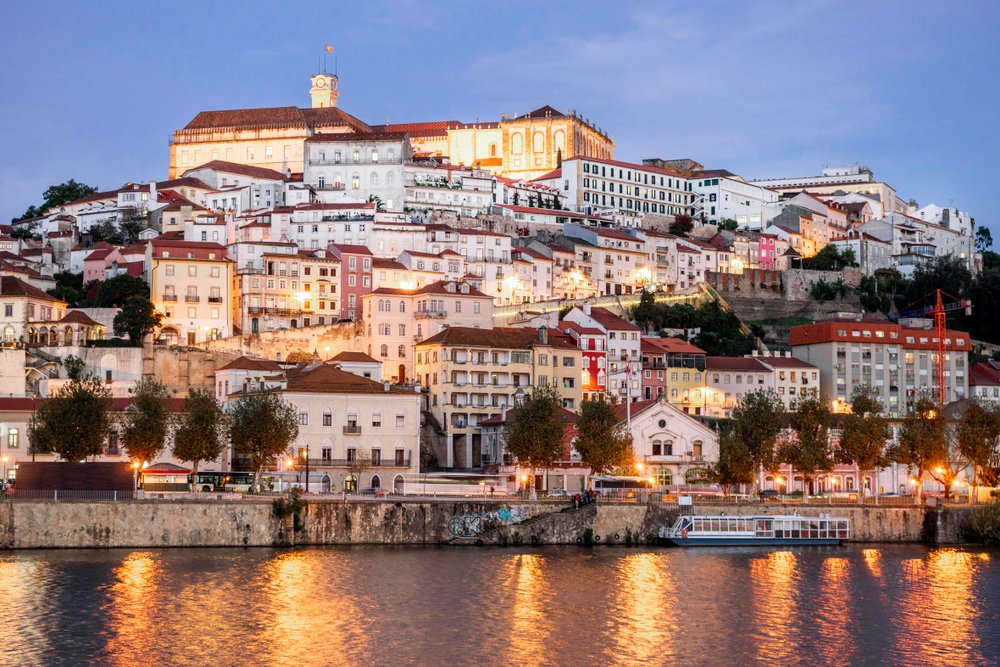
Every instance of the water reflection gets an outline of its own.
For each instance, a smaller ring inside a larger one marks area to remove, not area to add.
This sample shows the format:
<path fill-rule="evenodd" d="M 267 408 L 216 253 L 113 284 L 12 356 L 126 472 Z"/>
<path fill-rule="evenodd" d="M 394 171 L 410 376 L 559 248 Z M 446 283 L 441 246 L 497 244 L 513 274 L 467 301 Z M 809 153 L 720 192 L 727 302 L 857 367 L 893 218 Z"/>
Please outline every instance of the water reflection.
<path fill-rule="evenodd" d="M 104 611 L 108 614 L 109 635 L 107 649 L 112 664 L 133 665 L 145 662 L 151 647 L 157 640 L 158 628 L 154 619 L 158 606 L 166 602 L 160 599 L 159 591 L 160 565 L 152 552 L 132 552 L 125 557 L 120 566 L 114 569 L 115 582 L 110 588 L 108 602 Z"/>
<path fill-rule="evenodd" d="M 755 630 L 753 634 L 756 660 L 761 663 L 794 662 L 797 656 L 796 645 L 799 611 L 796 598 L 797 556 L 790 551 L 776 551 L 763 558 L 754 558 L 750 563 L 750 575 L 753 585 L 752 612 Z"/>
<path fill-rule="evenodd" d="M 460 549 L 370 549 L 101 551 L 0 553 L 0 650 L 15 664 L 293 665 L 300 667 L 327 665 L 521 664 L 530 665 L 777 664 L 781 665 L 890 664 L 915 665 L 1000 664 L 1000 563 L 995 552 L 884 546 L 776 551 L 750 549 L 667 550 L 630 548 Z"/>
<path fill-rule="evenodd" d="M 814 610 L 820 640 L 815 647 L 816 654 L 823 657 L 822 662 L 828 665 L 845 665 L 852 664 L 855 651 L 855 637 L 850 626 L 849 601 L 851 593 L 851 577 L 849 561 L 845 558 L 828 558 L 821 563 L 819 581 L 819 593 L 815 600 Z"/>
<path fill-rule="evenodd" d="M 525 553 L 507 559 L 507 571 L 506 582 L 512 592 L 513 604 L 511 611 L 509 639 L 510 643 L 510 660 L 532 664 L 537 662 L 540 656 L 544 655 L 550 630 L 549 621 L 549 614 L 555 610 L 550 606 L 551 598 L 545 578 L 545 558 L 539 554 Z"/>
<path fill-rule="evenodd" d="M 673 641 L 677 635 L 677 623 L 676 614 L 677 604 L 675 587 L 671 571 L 665 564 L 660 552 L 635 553 L 620 559 L 615 578 L 615 587 L 618 603 L 611 624 L 613 628 L 613 656 L 619 664 L 657 664 L 675 659 L 675 645 Z"/>

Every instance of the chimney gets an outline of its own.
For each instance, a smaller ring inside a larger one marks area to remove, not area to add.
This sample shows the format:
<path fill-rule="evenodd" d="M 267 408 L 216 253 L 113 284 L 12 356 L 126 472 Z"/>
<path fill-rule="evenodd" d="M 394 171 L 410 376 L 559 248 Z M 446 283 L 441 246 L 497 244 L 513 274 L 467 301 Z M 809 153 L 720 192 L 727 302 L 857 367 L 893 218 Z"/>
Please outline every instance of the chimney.
<path fill-rule="evenodd" d="M 149 184 L 149 202 L 154 204 L 157 200 L 157 188 L 155 180 L 151 180 Z"/>
<path fill-rule="evenodd" d="M 591 314 L 591 305 L 589 302 L 583 304 L 583 310 L 584 314 L 590 316 Z"/>
<path fill-rule="evenodd" d="M 538 328 L 538 340 L 544 345 L 548 345 L 548 326 L 543 325 Z"/>

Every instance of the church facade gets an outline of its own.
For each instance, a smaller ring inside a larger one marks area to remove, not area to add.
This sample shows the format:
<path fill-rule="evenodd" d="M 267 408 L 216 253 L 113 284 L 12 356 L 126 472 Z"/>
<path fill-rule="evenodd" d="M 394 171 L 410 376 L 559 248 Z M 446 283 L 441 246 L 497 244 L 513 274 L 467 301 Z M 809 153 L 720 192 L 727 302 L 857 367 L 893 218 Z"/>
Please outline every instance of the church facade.
<path fill-rule="evenodd" d="M 170 178 L 213 160 L 263 167 L 284 173 L 304 173 L 306 157 L 306 140 L 315 135 L 352 134 L 407 134 L 416 157 L 448 157 L 452 164 L 478 167 L 517 180 L 531 180 L 556 169 L 564 158 L 579 156 L 613 159 L 614 142 L 605 132 L 572 111 L 565 114 L 548 105 L 514 117 L 502 116 L 499 122 L 475 123 L 440 121 L 371 126 L 337 107 L 340 82 L 335 74 L 321 73 L 311 76 L 311 107 L 302 109 L 294 106 L 200 112 L 183 128 L 174 132 L 170 144 Z"/>

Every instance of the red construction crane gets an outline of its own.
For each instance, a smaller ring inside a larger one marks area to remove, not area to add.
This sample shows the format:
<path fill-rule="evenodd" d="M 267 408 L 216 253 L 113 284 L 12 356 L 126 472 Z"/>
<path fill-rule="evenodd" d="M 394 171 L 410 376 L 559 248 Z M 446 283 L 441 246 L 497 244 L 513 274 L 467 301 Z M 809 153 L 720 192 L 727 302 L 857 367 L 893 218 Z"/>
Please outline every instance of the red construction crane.
<path fill-rule="evenodd" d="M 971 315 L 972 303 L 970 299 L 959 299 L 937 288 L 935 303 L 920 309 L 907 311 L 900 313 L 900 317 L 920 317 L 928 315 L 933 316 L 937 347 L 936 372 L 937 387 L 936 391 L 939 407 L 944 406 L 946 399 L 945 370 L 945 342 L 946 322 L 948 314 L 961 310 L 967 315 Z M 943 294 L 954 300 L 945 303 L 942 296 Z"/>

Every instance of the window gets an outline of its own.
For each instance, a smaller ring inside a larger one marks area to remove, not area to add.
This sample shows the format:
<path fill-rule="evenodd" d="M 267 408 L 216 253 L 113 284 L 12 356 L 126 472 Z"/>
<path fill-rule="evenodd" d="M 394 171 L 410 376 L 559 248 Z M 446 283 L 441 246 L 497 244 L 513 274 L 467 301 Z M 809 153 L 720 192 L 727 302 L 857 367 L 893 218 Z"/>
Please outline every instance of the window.
<path fill-rule="evenodd" d="M 397 413 L 395 417 L 396 428 L 403 428 L 405 424 L 405 415 L 402 413 Z"/>
<path fill-rule="evenodd" d="M 175 267 L 172 265 L 167 265 L 165 268 L 165 275 L 170 276 L 174 276 L 175 274 Z M 8 309 L 11 306 L 7 306 Z"/>
<path fill-rule="evenodd" d="M 322 418 L 322 425 L 327 427 L 332 426 L 332 411 L 328 408 L 324 408 Z"/>
<path fill-rule="evenodd" d="M 376 408 L 372 414 L 372 428 L 381 428 L 381 415 L 380 411 Z"/>
<path fill-rule="evenodd" d="M 383 358 L 388 358 L 389 354 L 387 345 L 383 344 L 380 348 L 380 356 Z"/>
<path fill-rule="evenodd" d="M 9 449 L 15 449 L 19 447 L 19 429 L 15 428 L 10 428 L 8 432 L 8 445 L 7 445 Z"/>
<path fill-rule="evenodd" d="M 299 425 L 308 425 L 308 412 L 305 410 L 300 410 L 298 414 L 298 421 Z"/>
<path fill-rule="evenodd" d="M 406 359 L 406 349 L 405 345 L 399 345 L 398 350 L 398 357 L 402 359 Z"/>

